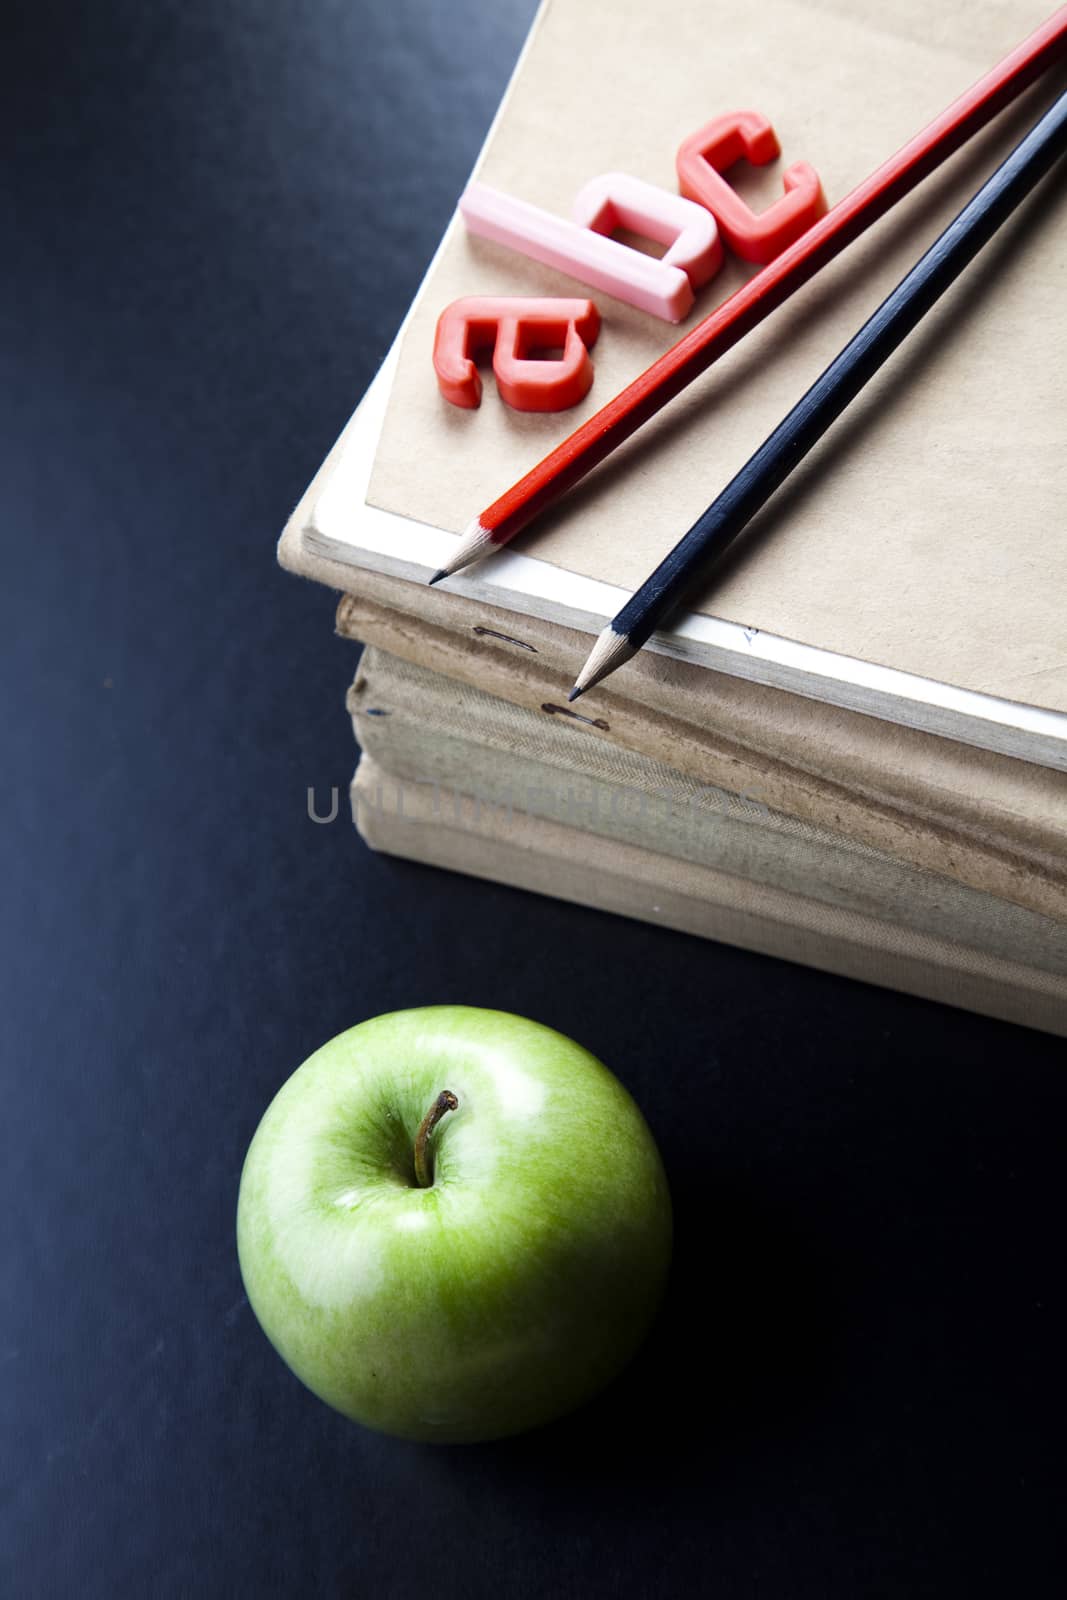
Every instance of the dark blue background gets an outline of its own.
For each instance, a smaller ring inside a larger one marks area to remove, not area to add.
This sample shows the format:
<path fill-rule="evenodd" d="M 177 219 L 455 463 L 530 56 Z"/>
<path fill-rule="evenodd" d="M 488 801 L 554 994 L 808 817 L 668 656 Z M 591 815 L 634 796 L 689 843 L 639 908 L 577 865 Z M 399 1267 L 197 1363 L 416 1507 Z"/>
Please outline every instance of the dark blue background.
<path fill-rule="evenodd" d="M 8 7 L 0 93 L 5 138 L 2 381 L 4 783 L 2 1192 L 3 1588 L 7 1595 L 683 1596 L 1034 1595 L 1056 1592 L 1064 1310 L 1062 1165 L 1067 1073 L 1062 1042 L 775 962 L 367 854 L 344 821 L 318 828 L 306 818 L 306 789 L 345 785 L 354 760 L 342 698 L 356 655 L 331 635 L 332 597 L 275 569 L 275 535 L 385 353 L 475 156 L 531 16 L 532 0 L 283 5 L 247 0 L 54 5 Z M 678 1255 L 669 1305 L 647 1353 L 607 1397 L 568 1423 L 501 1446 L 435 1451 L 368 1435 L 330 1413 L 285 1372 L 253 1321 L 238 1276 L 232 1224 L 242 1156 L 262 1110 L 287 1074 L 327 1036 L 377 1011 L 440 1000 L 514 1008 L 574 1034 L 613 1065 L 640 1100 L 662 1145 L 678 1207 Z"/>

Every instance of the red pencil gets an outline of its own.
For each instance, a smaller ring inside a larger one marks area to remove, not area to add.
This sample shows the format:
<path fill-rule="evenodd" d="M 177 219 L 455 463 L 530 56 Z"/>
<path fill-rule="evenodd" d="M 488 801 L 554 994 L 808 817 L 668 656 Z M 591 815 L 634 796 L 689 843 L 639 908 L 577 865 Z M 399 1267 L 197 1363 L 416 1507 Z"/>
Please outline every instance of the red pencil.
<path fill-rule="evenodd" d="M 746 283 L 487 508 L 468 527 L 453 558 L 429 580 L 434 583 L 510 541 L 539 514 L 560 497 L 881 216 L 1033 82 L 1067 49 L 1067 8 L 1066 4 L 780 255 Z"/>

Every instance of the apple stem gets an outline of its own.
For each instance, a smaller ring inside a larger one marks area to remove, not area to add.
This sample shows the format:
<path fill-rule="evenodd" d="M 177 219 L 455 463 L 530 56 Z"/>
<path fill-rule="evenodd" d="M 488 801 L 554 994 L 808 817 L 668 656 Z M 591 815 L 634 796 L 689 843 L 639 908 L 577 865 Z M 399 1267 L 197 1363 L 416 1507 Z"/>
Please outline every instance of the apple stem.
<path fill-rule="evenodd" d="M 444 1115 L 458 1107 L 458 1099 L 451 1090 L 443 1090 L 425 1115 L 415 1137 L 414 1148 L 414 1168 L 417 1185 L 426 1189 L 433 1185 L 433 1165 L 429 1148 L 429 1142 L 435 1128 Z"/>

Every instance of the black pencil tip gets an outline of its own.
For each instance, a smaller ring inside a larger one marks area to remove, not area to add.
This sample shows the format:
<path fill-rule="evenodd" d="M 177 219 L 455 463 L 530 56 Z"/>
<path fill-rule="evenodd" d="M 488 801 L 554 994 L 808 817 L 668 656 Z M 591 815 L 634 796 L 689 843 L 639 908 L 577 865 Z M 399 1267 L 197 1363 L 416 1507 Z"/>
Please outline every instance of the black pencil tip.
<path fill-rule="evenodd" d="M 581 695 L 582 691 L 581 687 L 574 686 L 568 695 L 568 703 L 572 703 Z"/>
<path fill-rule="evenodd" d="M 450 575 L 446 569 L 439 569 L 428 581 L 431 587 Z"/>

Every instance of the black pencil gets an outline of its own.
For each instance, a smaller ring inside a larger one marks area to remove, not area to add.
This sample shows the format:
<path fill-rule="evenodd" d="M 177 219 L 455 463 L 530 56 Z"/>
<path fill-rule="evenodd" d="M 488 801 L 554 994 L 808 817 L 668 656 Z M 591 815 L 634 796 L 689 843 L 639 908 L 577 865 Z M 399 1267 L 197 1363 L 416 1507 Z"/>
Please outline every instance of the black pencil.
<path fill-rule="evenodd" d="M 1067 147 L 1067 92 L 1060 97 L 875 312 L 599 636 L 569 696 L 571 702 L 634 655 L 751 520 L 836 419 Z"/>

